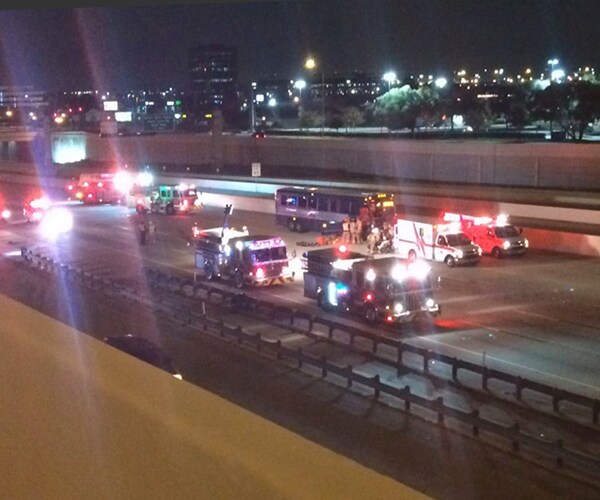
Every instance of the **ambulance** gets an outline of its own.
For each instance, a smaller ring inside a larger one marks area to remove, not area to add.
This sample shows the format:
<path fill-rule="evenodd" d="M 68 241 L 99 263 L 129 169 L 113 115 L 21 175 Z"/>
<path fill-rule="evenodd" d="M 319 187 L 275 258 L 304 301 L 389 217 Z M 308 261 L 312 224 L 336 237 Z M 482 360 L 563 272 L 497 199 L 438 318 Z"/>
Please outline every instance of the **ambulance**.
<path fill-rule="evenodd" d="M 454 267 L 460 265 L 476 265 L 480 261 L 482 254 L 482 248 L 478 245 L 473 243 L 469 237 L 462 231 L 460 222 L 446 223 L 434 217 L 424 216 L 405 218 L 398 217 L 393 227 L 393 242 L 394 252 L 401 257 L 413 260 L 419 258 L 444 263 L 449 267 Z"/>
<path fill-rule="evenodd" d="M 494 217 L 486 216 L 476 216 L 452 213 L 444 213 L 444 220 L 453 223 L 459 223 L 462 229 L 468 237 L 482 248 L 483 253 L 498 258 L 509 256 L 521 256 L 526 253 L 529 247 L 529 242 L 527 238 L 522 235 L 522 228 L 518 229 L 508 222 L 508 215 L 502 214 Z"/>

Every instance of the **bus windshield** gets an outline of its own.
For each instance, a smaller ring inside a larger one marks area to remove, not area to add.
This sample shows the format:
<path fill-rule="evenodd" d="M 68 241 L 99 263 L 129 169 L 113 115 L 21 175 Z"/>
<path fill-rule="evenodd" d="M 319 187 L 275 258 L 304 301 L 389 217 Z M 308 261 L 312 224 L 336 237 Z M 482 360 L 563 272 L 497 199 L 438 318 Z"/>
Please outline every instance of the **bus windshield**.
<path fill-rule="evenodd" d="M 377 218 L 391 213 L 395 213 L 395 203 L 392 195 L 388 194 L 380 193 L 379 194 L 370 196 L 367 204 L 371 217 Z"/>

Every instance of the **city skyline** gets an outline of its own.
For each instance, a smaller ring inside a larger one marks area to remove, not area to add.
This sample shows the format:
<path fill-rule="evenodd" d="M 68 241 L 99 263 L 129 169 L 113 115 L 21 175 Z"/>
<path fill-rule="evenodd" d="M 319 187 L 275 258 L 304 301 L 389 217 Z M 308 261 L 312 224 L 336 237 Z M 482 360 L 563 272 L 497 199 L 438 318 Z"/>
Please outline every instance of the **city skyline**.
<path fill-rule="evenodd" d="M 392 69 L 400 79 L 423 72 L 448 76 L 459 68 L 474 72 L 486 68 L 503 67 L 510 73 L 529 66 L 540 71 L 549 58 L 558 58 L 568 71 L 580 66 L 598 66 L 593 43 L 594 23 L 600 19 L 600 5 L 587 1 L 558 2 L 553 0 L 524 2 L 509 0 L 499 2 L 466 0 L 453 2 L 431 1 L 330 1 L 273 0 L 257 2 L 197 2 L 193 4 L 163 5 L 155 2 L 128 7 L 93 7 L 93 2 L 80 2 L 81 7 L 0 9 L 0 84 L 5 85 L 30 85 L 51 91 L 81 88 L 185 87 L 189 81 L 188 52 L 200 45 L 219 43 L 236 47 L 239 52 L 239 81 L 243 82 L 271 75 L 294 79 L 308 76 L 302 62 L 311 54 L 317 61 L 317 70 L 329 75 L 358 71 L 380 74 Z"/>

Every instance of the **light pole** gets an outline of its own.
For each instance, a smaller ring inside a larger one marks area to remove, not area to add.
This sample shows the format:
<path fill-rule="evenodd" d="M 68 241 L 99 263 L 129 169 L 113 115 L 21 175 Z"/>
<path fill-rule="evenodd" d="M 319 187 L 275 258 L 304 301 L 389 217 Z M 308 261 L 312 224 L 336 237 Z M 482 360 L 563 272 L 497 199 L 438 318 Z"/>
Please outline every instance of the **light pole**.
<path fill-rule="evenodd" d="M 306 86 L 306 81 L 302 80 L 296 80 L 294 83 L 294 87 L 299 91 L 299 95 L 301 101 L 302 99 L 302 91 Z"/>
<path fill-rule="evenodd" d="M 298 118 L 301 118 L 301 115 L 303 110 L 302 91 L 306 86 L 306 81 L 302 80 L 297 80 L 294 82 L 294 86 L 299 92 L 299 99 L 298 114 Z"/>
<path fill-rule="evenodd" d="M 321 67 L 320 74 L 321 72 L 321 79 L 322 101 L 322 123 L 321 134 L 324 135 L 325 117 L 325 94 L 324 73 Z M 305 61 L 305 68 L 312 71 L 318 66 L 314 58 L 310 57 Z"/>
<path fill-rule="evenodd" d="M 251 96 L 250 94 L 251 100 L 251 133 L 253 134 L 255 131 L 255 119 L 254 92 L 256 88 L 256 82 L 252 82 L 251 85 Z"/>
<path fill-rule="evenodd" d="M 558 63 L 559 62 L 557 58 L 553 58 L 548 60 L 547 63 L 551 66 L 550 79 L 552 79 L 552 75 L 554 72 L 554 68 Z"/>
<path fill-rule="evenodd" d="M 383 80 L 387 82 L 388 84 L 388 91 L 391 90 L 391 84 L 395 82 L 396 82 L 397 76 L 395 72 L 391 71 L 384 73 L 383 78 Z"/>

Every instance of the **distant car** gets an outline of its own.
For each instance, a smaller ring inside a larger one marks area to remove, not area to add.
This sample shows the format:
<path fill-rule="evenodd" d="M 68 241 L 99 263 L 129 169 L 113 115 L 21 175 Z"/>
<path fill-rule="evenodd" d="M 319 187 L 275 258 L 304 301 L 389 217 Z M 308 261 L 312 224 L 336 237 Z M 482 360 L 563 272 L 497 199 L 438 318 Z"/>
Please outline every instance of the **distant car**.
<path fill-rule="evenodd" d="M 7 208 L 0 207 L 0 223 L 7 223 L 11 216 L 11 214 L 10 210 L 6 209 Z"/>
<path fill-rule="evenodd" d="M 256 131 L 255 133 L 254 131 L 253 137 L 257 139 L 264 138 L 268 137 L 264 131 Z"/>
<path fill-rule="evenodd" d="M 172 360 L 160 347 L 148 340 L 142 337 L 129 334 L 109 337 L 104 338 L 105 343 L 135 357 L 167 372 L 182 381 L 182 375 L 175 366 Z"/>
<path fill-rule="evenodd" d="M 39 197 L 26 202 L 23 207 L 23 215 L 27 223 L 32 222 L 40 222 L 44 216 L 46 212 L 50 209 L 51 205 L 51 201 L 45 197 Z"/>

